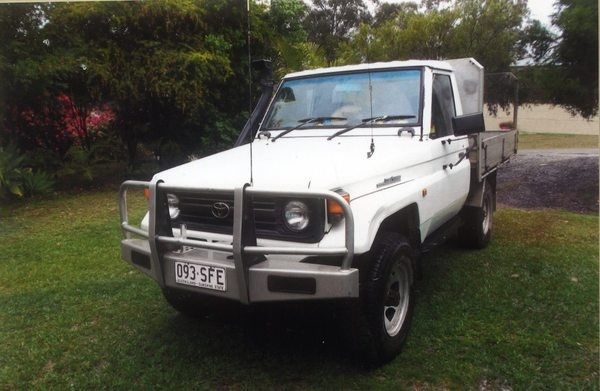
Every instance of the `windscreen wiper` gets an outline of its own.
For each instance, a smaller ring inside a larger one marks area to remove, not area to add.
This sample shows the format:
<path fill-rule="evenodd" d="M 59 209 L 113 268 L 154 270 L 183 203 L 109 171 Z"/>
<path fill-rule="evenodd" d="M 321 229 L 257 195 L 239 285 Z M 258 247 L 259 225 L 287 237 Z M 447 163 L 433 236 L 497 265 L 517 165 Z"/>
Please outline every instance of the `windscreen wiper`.
<path fill-rule="evenodd" d="M 415 118 L 415 115 L 385 115 L 363 119 L 360 123 L 347 127 L 333 134 L 333 135 L 329 136 L 327 140 L 330 140 L 338 136 L 356 128 L 366 125 L 370 123 L 378 121 L 393 120 L 397 120 Z"/>
<path fill-rule="evenodd" d="M 309 118 L 302 119 L 298 121 L 300 124 L 296 126 L 286 130 L 274 137 L 271 141 L 274 142 L 279 138 L 293 131 L 301 128 L 309 124 L 326 121 L 338 120 L 343 121 L 348 119 L 344 117 L 313 117 Z"/>

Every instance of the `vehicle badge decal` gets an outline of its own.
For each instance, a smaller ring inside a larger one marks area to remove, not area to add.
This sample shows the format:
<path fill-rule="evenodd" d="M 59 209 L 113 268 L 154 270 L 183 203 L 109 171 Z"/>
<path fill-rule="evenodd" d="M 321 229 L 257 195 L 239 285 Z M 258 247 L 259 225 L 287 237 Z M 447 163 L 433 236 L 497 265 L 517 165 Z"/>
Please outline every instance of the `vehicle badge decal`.
<path fill-rule="evenodd" d="M 211 212 L 214 217 L 220 219 L 224 219 L 228 217 L 230 213 L 230 208 L 228 204 L 224 202 L 215 202 L 211 207 Z"/>
<path fill-rule="evenodd" d="M 389 185 L 395 183 L 400 182 L 401 180 L 401 175 L 396 175 L 398 176 L 393 176 L 386 178 L 381 182 L 376 184 L 377 189 L 378 188 Z"/>

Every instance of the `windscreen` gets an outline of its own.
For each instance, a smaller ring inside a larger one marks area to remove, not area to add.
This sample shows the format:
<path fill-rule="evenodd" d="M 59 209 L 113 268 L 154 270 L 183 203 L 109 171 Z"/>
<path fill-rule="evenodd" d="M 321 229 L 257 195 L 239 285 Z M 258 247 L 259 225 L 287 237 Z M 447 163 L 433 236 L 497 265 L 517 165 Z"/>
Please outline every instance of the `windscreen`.
<path fill-rule="evenodd" d="M 314 124 L 314 126 L 347 126 L 359 123 L 368 118 L 383 116 L 413 116 L 410 118 L 379 122 L 378 125 L 398 125 L 417 124 L 419 120 L 421 74 L 421 70 L 395 70 L 391 71 L 375 71 L 346 74 L 329 75 L 287 80 L 281 85 L 262 127 L 268 129 L 284 129 L 297 126 L 302 119 L 321 117 L 334 117 L 340 119 L 328 119 Z M 369 84 L 373 92 L 369 93 Z"/>

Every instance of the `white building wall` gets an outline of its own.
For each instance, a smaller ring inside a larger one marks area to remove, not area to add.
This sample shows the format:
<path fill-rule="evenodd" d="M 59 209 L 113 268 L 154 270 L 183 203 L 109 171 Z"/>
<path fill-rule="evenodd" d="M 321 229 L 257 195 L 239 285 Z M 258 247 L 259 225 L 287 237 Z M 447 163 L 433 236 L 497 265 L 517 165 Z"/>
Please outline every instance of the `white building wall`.
<path fill-rule="evenodd" d="M 520 106 L 518 113 L 518 127 L 520 131 L 540 133 L 557 133 L 572 134 L 599 135 L 600 131 L 600 124 L 598 116 L 594 117 L 589 121 L 579 116 L 573 116 L 562 107 L 549 105 L 533 105 L 529 106 Z M 485 117 L 486 129 L 494 130 L 499 128 L 499 123 L 512 121 L 512 109 L 509 114 L 499 110 L 497 117 L 490 116 L 486 110 Z"/>

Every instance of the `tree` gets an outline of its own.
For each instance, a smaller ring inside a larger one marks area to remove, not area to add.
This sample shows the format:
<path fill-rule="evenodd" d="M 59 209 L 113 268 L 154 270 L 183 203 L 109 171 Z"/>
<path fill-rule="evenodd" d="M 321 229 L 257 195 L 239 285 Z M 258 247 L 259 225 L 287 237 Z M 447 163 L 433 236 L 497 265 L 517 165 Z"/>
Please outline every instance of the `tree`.
<path fill-rule="evenodd" d="M 315 0 L 304 22 L 305 28 L 308 33 L 309 40 L 316 43 L 325 53 L 326 59 L 329 65 L 335 64 L 339 46 L 343 43 L 349 41 L 352 34 L 359 26 L 362 23 L 369 21 L 370 15 L 363 0 Z"/>
<path fill-rule="evenodd" d="M 553 23 L 560 31 L 557 36 L 535 20 L 523 31 L 521 42 L 523 56 L 528 62 L 527 66 L 521 66 L 514 69 L 519 79 L 520 101 L 528 103 L 548 103 L 563 106 L 574 115 L 578 114 L 588 118 L 594 116 L 598 109 L 598 48 L 597 1 L 563 0 L 556 3 L 556 12 L 553 16 Z"/>
<path fill-rule="evenodd" d="M 280 77 L 289 72 L 308 68 L 314 65 L 314 46 L 307 42 L 308 35 L 303 25 L 303 21 L 308 13 L 308 7 L 300 0 L 272 0 L 269 12 L 269 19 L 271 26 L 272 34 L 270 41 L 274 51 L 274 65 L 276 77 Z"/>
<path fill-rule="evenodd" d="M 556 45 L 557 36 L 547 28 L 538 20 L 533 20 L 523 29 L 519 43 L 521 52 L 520 55 L 521 60 L 529 61 L 530 63 L 543 65 L 552 61 L 552 55 Z"/>
<path fill-rule="evenodd" d="M 526 0 L 458 0 L 454 9 L 459 15 L 458 23 L 455 27 L 447 57 L 474 57 L 486 67 L 486 72 L 497 72 L 508 71 L 511 65 L 515 63 L 520 57 L 520 44 L 521 32 L 528 13 Z"/>
<path fill-rule="evenodd" d="M 99 3 L 59 4 L 50 11 L 46 30 L 55 55 L 66 60 L 64 67 L 56 66 L 52 79 L 63 82 L 64 86 L 80 107 L 89 107 L 88 102 L 93 102 L 96 96 L 109 100 L 114 107 L 118 132 L 128 151 L 129 164 L 134 165 L 138 142 L 143 141 L 154 143 L 156 153 L 171 140 L 183 146 L 178 155 L 185 155 L 186 146 L 194 147 L 200 143 L 200 133 L 207 130 L 202 122 L 214 109 L 213 105 L 219 95 L 219 86 L 233 73 L 228 56 L 229 44 L 221 37 L 209 34 L 202 18 L 204 11 L 192 2 L 161 1 L 146 3 Z"/>
<path fill-rule="evenodd" d="M 308 12 L 308 6 L 300 0 L 273 0 L 270 7 L 269 16 L 270 22 L 274 33 L 287 39 L 294 42 L 301 42 L 306 41 L 308 35 L 303 26 L 302 23 Z"/>
<path fill-rule="evenodd" d="M 562 105 L 574 113 L 578 113 L 585 117 L 595 116 L 598 110 L 598 0 L 558 0 L 556 4 L 557 10 L 553 17 L 553 22 L 561 31 L 560 39 L 555 54 L 555 67 L 553 67 L 552 76 L 548 77 L 550 93 L 553 103 Z"/>
<path fill-rule="evenodd" d="M 378 27 L 391 20 L 395 20 L 401 25 L 403 20 L 405 20 L 407 16 L 418 13 L 419 7 L 416 2 L 405 2 L 403 3 L 380 3 L 375 12 L 373 20 L 373 27 Z"/>
<path fill-rule="evenodd" d="M 25 150 L 51 149 L 63 157 L 71 145 L 78 144 L 88 149 L 96 142 L 86 119 L 100 107 L 114 113 L 114 128 L 128 151 L 129 164 L 134 164 L 138 144 L 143 143 L 164 160 L 166 154 L 185 156 L 191 153 L 196 155 L 215 151 L 233 142 L 249 111 L 247 24 L 246 2 L 237 0 L 177 0 L 156 2 L 47 4 L 39 5 L 10 5 L 0 8 L 0 69 L 3 73 L 0 83 L 0 133 L 19 138 Z M 255 3 L 251 5 L 251 42 L 252 58 L 274 58 L 280 73 L 322 63 L 320 49 L 308 40 L 302 24 L 308 9 L 300 0 L 274 0 L 270 7 Z M 253 88 L 253 98 L 257 96 L 260 88 Z M 76 134 L 82 141 L 73 139 Z"/>
<path fill-rule="evenodd" d="M 14 4 L 0 7 L 0 50 L 0 72 L 2 76 L 0 80 L 0 137 L 5 136 L 16 137 L 16 133 L 26 124 L 21 115 L 24 110 L 40 109 L 56 103 L 54 99 L 45 93 L 48 86 L 48 81 L 44 76 L 41 62 L 47 52 L 43 42 L 40 26 L 43 25 L 45 12 L 50 6 L 46 5 Z M 48 124 L 56 119 L 46 118 Z"/>
<path fill-rule="evenodd" d="M 520 43 L 521 29 L 527 13 L 525 0 L 458 0 L 440 8 L 440 3 L 448 3 L 441 1 L 431 1 L 421 12 L 409 5 L 401 12 L 383 22 L 378 26 L 361 26 L 352 37 L 348 44 L 344 45 L 340 55 L 344 62 L 367 61 L 387 61 L 413 58 L 430 59 L 439 59 L 463 57 L 474 57 L 485 66 L 489 72 L 505 71 L 518 59 L 521 48 Z M 376 15 L 384 13 L 388 6 L 381 5 Z"/>

